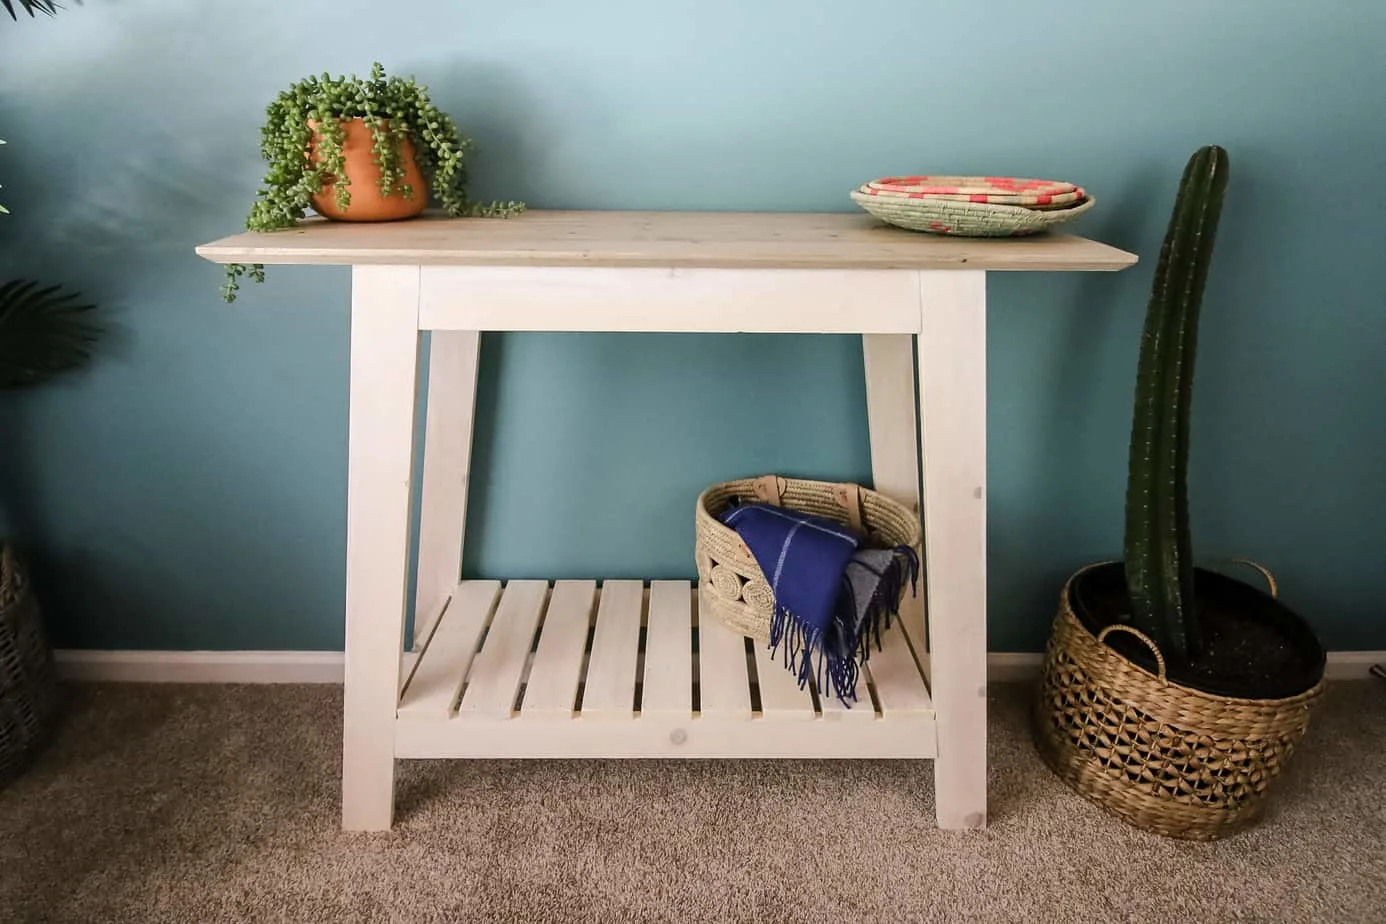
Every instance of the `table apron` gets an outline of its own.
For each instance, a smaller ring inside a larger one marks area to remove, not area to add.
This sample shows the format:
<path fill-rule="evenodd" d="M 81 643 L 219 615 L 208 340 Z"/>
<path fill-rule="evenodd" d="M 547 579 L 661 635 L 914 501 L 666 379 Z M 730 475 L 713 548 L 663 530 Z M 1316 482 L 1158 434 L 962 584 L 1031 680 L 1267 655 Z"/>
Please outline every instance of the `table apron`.
<path fill-rule="evenodd" d="M 957 271 L 782 269 L 421 266 L 418 323 L 421 330 L 651 332 L 879 333 L 917 333 L 920 328 L 921 275 Z"/>

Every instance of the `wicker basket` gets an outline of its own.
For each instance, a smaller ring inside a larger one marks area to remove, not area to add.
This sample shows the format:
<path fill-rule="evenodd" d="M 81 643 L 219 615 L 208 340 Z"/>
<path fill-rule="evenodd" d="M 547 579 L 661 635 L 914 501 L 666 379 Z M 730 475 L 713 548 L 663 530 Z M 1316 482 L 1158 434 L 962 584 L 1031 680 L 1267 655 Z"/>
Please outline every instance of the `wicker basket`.
<path fill-rule="evenodd" d="M 993 177 L 939 176 L 910 176 L 906 177 L 888 177 L 869 182 L 858 190 L 863 193 L 882 197 L 915 198 L 1021 206 L 1033 209 L 1062 208 L 1086 198 L 1085 190 L 1069 182 Z"/>
<path fill-rule="evenodd" d="M 953 201 L 937 198 L 914 198 L 877 195 L 863 188 L 850 192 L 851 198 L 868 213 L 890 224 L 915 231 L 969 237 L 1018 237 L 1039 233 L 1077 218 L 1094 206 L 1095 200 L 1090 196 L 1061 208 L 1039 209 L 1024 206 Z"/>
<path fill-rule="evenodd" d="M 1227 836 L 1252 824 L 1263 809 L 1267 791 L 1307 729 L 1311 707 L 1325 688 L 1322 680 L 1303 694 L 1281 699 L 1244 699 L 1210 694 L 1166 680 L 1164 660 L 1152 641 L 1125 625 L 1110 625 L 1095 636 L 1079 620 L 1072 606 L 1073 586 L 1081 571 L 1066 583 L 1044 661 L 1041 694 L 1036 701 L 1034 731 L 1038 750 L 1048 766 L 1075 791 L 1106 810 L 1143 829 L 1166 836 L 1205 841 Z M 1108 634 L 1125 631 L 1137 636 L 1154 654 L 1157 673 L 1148 672 L 1104 644 Z"/>
<path fill-rule="evenodd" d="M 49 734 L 57 708 L 57 691 L 52 653 L 43 635 L 38 605 L 22 568 L 8 544 L 0 544 L 0 788 L 9 783 L 23 772 Z"/>
<path fill-rule="evenodd" d="M 753 556 L 735 531 L 716 518 L 735 501 L 760 501 L 828 518 L 855 529 L 869 546 L 887 548 L 904 545 L 919 551 L 922 534 L 917 516 L 906 507 L 878 493 L 854 484 L 821 482 L 768 475 L 759 478 L 736 480 L 714 485 L 698 496 L 695 513 L 695 556 L 699 579 L 699 613 L 712 615 L 735 632 L 768 644 L 775 596 Z"/>

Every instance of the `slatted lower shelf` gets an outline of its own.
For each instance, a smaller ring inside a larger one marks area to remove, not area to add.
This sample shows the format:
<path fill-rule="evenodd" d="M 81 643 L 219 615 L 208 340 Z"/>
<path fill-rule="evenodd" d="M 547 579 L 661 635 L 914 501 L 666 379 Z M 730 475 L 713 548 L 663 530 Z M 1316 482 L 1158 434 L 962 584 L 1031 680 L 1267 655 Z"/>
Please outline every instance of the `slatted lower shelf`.
<path fill-rule="evenodd" d="M 810 688 L 803 691 L 775 655 L 712 619 L 698 620 L 697 591 L 686 581 L 610 581 L 598 586 L 594 581 L 464 581 L 458 586 L 414 665 L 399 700 L 395 750 L 398 757 L 562 758 L 567 757 L 779 757 L 930 758 L 936 755 L 935 716 L 927 685 L 908 640 L 898 625 L 882 635 L 883 650 L 871 652 L 851 708 Z"/>

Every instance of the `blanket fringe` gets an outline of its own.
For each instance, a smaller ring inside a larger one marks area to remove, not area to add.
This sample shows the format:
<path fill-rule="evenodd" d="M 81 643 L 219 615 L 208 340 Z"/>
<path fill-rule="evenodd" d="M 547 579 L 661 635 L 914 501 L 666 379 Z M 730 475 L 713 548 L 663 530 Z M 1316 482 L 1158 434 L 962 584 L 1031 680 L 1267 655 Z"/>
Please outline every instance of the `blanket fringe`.
<path fill-rule="evenodd" d="M 771 619 L 769 649 L 780 654 L 784 667 L 796 676 L 801 690 L 813 679 L 821 696 L 830 685 L 834 696 L 848 708 L 858 700 L 856 688 L 860 673 L 860 665 L 868 662 L 873 638 L 877 650 L 881 649 L 881 631 L 889 629 L 899 613 L 899 600 L 907 579 L 913 596 L 918 596 L 919 556 L 908 545 L 894 548 L 895 556 L 894 567 L 888 569 L 871 600 L 852 657 L 840 657 L 823 644 L 826 633 L 820 630 L 808 634 L 802 624 L 783 608 L 777 605 Z M 852 614 L 857 611 L 855 595 L 850 582 L 844 578 L 843 584 Z"/>

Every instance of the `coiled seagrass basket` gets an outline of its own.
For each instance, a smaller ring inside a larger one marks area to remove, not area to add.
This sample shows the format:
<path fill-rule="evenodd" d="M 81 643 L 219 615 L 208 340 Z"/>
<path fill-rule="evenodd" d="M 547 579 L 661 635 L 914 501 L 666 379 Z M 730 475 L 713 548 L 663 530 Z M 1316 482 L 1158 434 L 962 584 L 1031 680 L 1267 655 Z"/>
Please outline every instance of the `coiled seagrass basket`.
<path fill-rule="evenodd" d="M 1312 706 L 1324 690 L 1323 674 L 1308 691 L 1280 699 L 1251 699 L 1215 695 L 1168 680 L 1165 662 L 1155 643 L 1142 633 L 1122 624 L 1109 625 L 1095 636 L 1074 611 L 1074 584 L 1099 564 L 1079 571 L 1065 584 L 1045 656 L 1040 694 L 1036 700 L 1033 725 L 1037 748 L 1045 763 L 1071 788 L 1100 807 L 1138 827 L 1160 835 L 1205 842 L 1230 835 L 1254 823 L 1264 809 L 1267 792 L 1307 730 Z M 1154 672 L 1145 669 L 1111 648 L 1108 640 L 1118 633 L 1134 635 L 1154 655 Z M 1266 575 L 1273 599 L 1277 593 L 1273 577 L 1256 565 Z"/>
<path fill-rule="evenodd" d="M 1057 207 L 1044 209 L 1014 205 L 953 201 L 935 198 L 910 198 L 881 196 L 863 187 L 850 192 L 850 198 L 871 215 L 896 226 L 916 231 L 968 237 L 1016 237 L 1036 234 L 1078 218 L 1093 207 L 1095 200 L 1091 197 Z"/>
<path fill-rule="evenodd" d="M 0 543 L 0 788 L 20 775 L 49 735 L 57 709 L 57 688 L 52 652 L 43 635 L 38 605 L 22 566 L 8 544 Z"/>
<path fill-rule="evenodd" d="M 821 516 L 850 527 L 864 537 L 863 545 L 889 549 L 900 545 L 920 550 L 921 529 L 918 517 L 904 505 L 857 484 L 824 482 L 769 475 L 757 478 L 728 481 L 708 488 L 698 498 L 695 511 L 695 557 L 699 580 L 699 615 L 711 615 L 735 632 L 768 644 L 775 600 L 769 583 L 748 548 L 733 529 L 722 524 L 716 517 L 737 502 L 762 502 Z"/>

